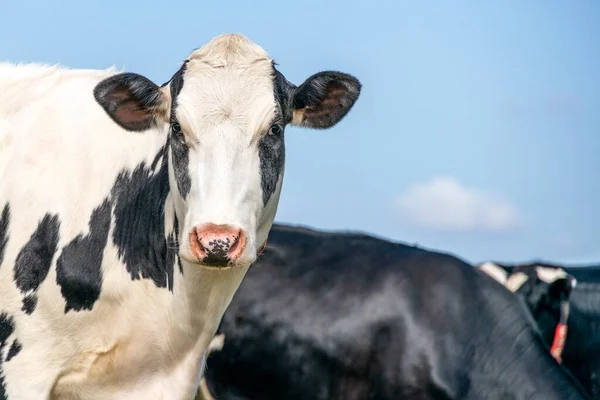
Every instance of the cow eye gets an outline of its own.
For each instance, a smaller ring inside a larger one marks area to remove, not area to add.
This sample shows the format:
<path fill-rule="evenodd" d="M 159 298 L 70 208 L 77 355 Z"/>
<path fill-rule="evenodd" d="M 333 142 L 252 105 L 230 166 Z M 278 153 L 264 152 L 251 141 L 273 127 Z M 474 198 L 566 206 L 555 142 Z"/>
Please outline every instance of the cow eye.
<path fill-rule="evenodd" d="M 283 130 L 281 126 L 277 124 L 270 126 L 270 128 L 268 134 L 270 135 L 279 136 Z"/>
<path fill-rule="evenodd" d="M 172 122 L 171 128 L 174 133 L 181 133 L 181 127 L 179 123 L 175 122 L 173 124 Z"/>

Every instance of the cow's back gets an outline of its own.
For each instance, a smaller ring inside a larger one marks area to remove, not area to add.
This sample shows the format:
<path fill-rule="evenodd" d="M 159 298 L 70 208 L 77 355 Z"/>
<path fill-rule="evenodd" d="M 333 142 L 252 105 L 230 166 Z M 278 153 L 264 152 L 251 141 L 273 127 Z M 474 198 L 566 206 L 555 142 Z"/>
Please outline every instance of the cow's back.
<path fill-rule="evenodd" d="M 573 382 L 562 373 L 536 336 L 519 302 L 498 284 L 477 273 L 472 267 L 453 256 L 380 240 L 364 235 L 333 234 L 274 225 L 270 235 L 270 247 L 249 272 L 224 316 L 219 332 L 225 335 L 224 348 L 209 356 L 206 380 L 218 399 L 389 399 L 408 398 L 431 399 L 475 399 L 530 398 L 532 389 L 549 399 L 582 398 Z"/>

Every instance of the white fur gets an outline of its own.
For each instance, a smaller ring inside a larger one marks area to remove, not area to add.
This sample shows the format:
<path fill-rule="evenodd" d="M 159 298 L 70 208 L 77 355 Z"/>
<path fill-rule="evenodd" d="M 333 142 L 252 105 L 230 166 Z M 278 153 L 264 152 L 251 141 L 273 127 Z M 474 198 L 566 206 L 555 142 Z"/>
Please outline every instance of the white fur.
<path fill-rule="evenodd" d="M 263 50 L 239 35 L 219 37 L 191 55 L 184 88 L 179 99 L 178 117 L 190 141 L 196 141 L 190 154 L 192 190 L 184 205 L 172 191 L 166 203 L 166 226 L 172 226 L 173 211 L 184 217 L 180 232 L 181 255 L 186 256 L 188 231 L 195 225 L 204 222 L 236 224 L 246 231 L 248 239 L 243 266 L 223 270 L 202 268 L 183 260 L 184 274 L 174 273 L 174 293 L 156 286 L 148 279 L 132 280 L 112 243 L 112 230 L 104 252 L 102 293 L 91 311 L 64 313 L 65 302 L 56 281 L 56 261 L 61 249 L 80 233 L 86 233 L 91 212 L 105 199 L 121 169 L 131 169 L 144 160 L 148 165 L 166 141 L 167 125 L 161 123 L 157 128 L 141 133 L 127 132 L 114 123 L 94 100 L 92 90 L 99 81 L 115 73 L 114 69 L 103 71 L 79 71 L 53 66 L 0 64 L 0 209 L 9 201 L 11 209 L 9 239 L 0 271 L 0 310 L 14 317 L 17 329 L 8 342 L 17 337 L 23 346 L 21 353 L 3 366 L 7 392 L 11 400 L 50 399 L 191 399 L 197 391 L 208 345 L 224 312 L 255 256 L 256 248 L 265 241 L 276 211 L 282 182 L 281 175 L 275 192 L 264 209 L 262 203 L 256 141 L 268 128 L 275 109 L 270 72 L 270 61 Z M 59 249 L 50 272 L 38 290 L 38 304 L 32 316 L 21 312 L 22 297 L 13 280 L 13 268 L 17 255 L 44 214 L 57 213 L 61 220 Z"/>
<path fill-rule="evenodd" d="M 192 53 L 187 64 L 183 89 L 178 98 L 177 118 L 185 133 L 187 142 L 193 146 L 190 156 L 191 175 L 197 178 L 193 180 L 188 202 L 201 205 L 188 211 L 183 226 L 183 231 L 188 232 L 195 226 L 204 223 L 228 224 L 240 227 L 246 232 L 256 232 L 261 222 L 260 215 L 255 212 L 256 204 L 262 204 L 261 178 L 259 172 L 258 141 L 269 129 L 276 111 L 272 78 L 272 61 L 264 50 L 241 35 L 232 35 L 218 37 L 208 45 Z M 248 264 L 255 259 L 256 250 L 267 238 L 261 231 L 259 236 L 249 235 L 245 253 L 241 258 Z M 181 246 L 182 255 L 190 258 L 189 241 L 182 241 Z M 267 209 L 276 207 L 276 203 L 269 203 Z"/>
<path fill-rule="evenodd" d="M 536 273 L 539 279 L 549 284 L 554 282 L 559 279 L 567 278 L 568 274 L 561 268 L 552 268 L 536 266 Z"/>
<path fill-rule="evenodd" d="M 527 275 L 525 273 L 521 272 L 517 272 L 510 275 L 507 280 L 506 285 L 506 286 L 510 291 L 515 292 L 529 279 Z"/>
<path fill-rule="evenodd" d="M 508 272 L 501 267 L 491 262 L 486 262 L 479 266 L 480 270 L 488 275 L 500 283 L 506 286 Z"/>
<path fill-rule="evenodd" d="M 502 267 L 490 262 L 486 262 L 479 266 L 480 270 L 504 285 L 513 292 L 516 292 L 529 278 L 524 272 L 517 272 L 509 275 Z M 549 284 L 559 279 L 568 277 L 568 275 L 562 268 L 551 268 L 536 266 L 536 273 L 539 279 L 544 282 Z M 573 279 L 573 287 L 576 283 Z"/>
<path fill-rule="evenodd" d="M 206 382 L 204 376 L 201 380 L 198 392 L 194 400 L 216 400 L 211 394 Z M 225 335 L 223 334 L 219 334 L 214 337 L 211 341 L 208 347 L 207 352 L 207 356 L 213 352 L 222 350 L 224 345 Z"/>

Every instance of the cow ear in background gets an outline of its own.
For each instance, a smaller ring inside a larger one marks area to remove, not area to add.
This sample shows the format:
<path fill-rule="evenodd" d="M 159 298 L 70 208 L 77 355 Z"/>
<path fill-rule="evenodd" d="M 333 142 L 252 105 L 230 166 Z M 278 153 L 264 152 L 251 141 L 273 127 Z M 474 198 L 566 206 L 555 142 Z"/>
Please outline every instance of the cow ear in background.
<path fill-rule="evenodd" d="M 548 296 L 551 301 L 561 301 L 566 300 L 570 297 L 571 291 L 574 286 L 574 280 L 568 277 L 566 278 L 560 278 L 549 284 L 548 291 Z"/>
<path fill-rule="evenodd" d="M 159 119 L 168 121 L 170 106 L 170 99 L 167 91 L 163 91 L 160 87 L 148 79 L 140 75 L 132 73 L 122 73 L 110 77 L 100 82 L 94 89 L 94 97 L 112 119 L 123 128 L 130 131 L 142 131 L 153 127 Z"/>
<path fill-rule="evenodd" d="M 324 71 L 316 74 L 307 79 L 304 83 L 295 90 L 292 103 L 293 107 L 293 118 L 290 124 L 310 128 L 323 129 L 330 128 L 339 122 L 348 112 L 359 97 L 361 86 L 360 82 L 354 77 L 348 74 L 332 71 Z"/>

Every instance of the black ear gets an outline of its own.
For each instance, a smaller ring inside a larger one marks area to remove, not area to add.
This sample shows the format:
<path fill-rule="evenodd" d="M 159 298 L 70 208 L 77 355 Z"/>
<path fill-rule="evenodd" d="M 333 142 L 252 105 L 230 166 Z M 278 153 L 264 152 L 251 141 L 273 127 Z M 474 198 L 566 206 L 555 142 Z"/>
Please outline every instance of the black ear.
<path fill-rule="evenodd" d="M 304 83 L 295 90 L 292 103 L 293 113 L 292 125 L 321 129 L 330 128 L 339 122 L 348 112 L 359 97 L 361 86 L 360 82 L 354 77 L 348 74 L 332 71 L 324 71 L 316 74 L 307 79 Z"/>
<path fill-rule="evenodd" d="M 566 300 L 569 298 L 571 291 L 573 287 L 573 279 L 569 277 L 565 278 L 561 278 L 556 280 L 549 285 L 548 291 L 548 295 L 551 300 L 558 301 Z"/>
<path fill-rule="evenodd" d="M 94 89 L 94 96 L 97 101 L 114 121 L 126 130 L 133 131 L 142 131 L 150 128 L 156 124 L 157 118 L 166 118 L 169 108 L 168 100 L 161 90 L 159 86 L 143 76 L 132 73 L 122 73 L 110 77 L 100 82 Z"/>

